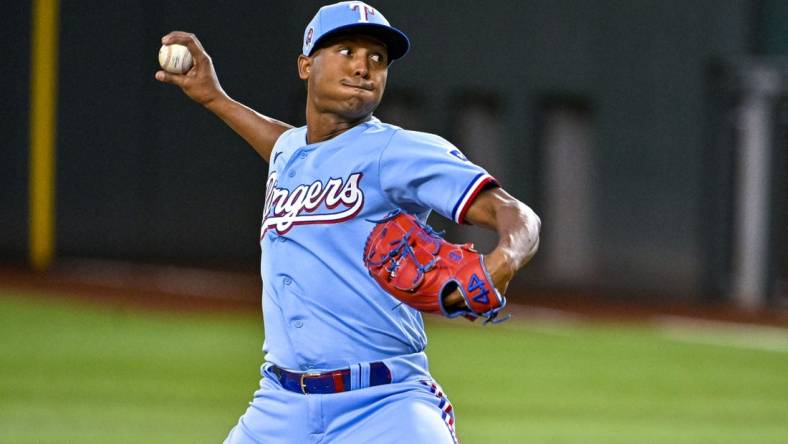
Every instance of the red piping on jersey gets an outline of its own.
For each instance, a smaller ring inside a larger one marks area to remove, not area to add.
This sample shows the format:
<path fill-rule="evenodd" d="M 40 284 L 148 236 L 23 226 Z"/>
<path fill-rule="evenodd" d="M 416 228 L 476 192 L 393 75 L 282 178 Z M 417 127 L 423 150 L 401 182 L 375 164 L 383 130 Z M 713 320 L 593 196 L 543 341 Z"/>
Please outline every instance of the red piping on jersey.
<path fill-rule="evenodd" d="M 478 193 L 485 189 L 489 185 L 498 186 L 498 183 L 493 177 L 489 176 L 483 180 L 478 183 L 472 191 L 470 196 L 461 210 L 458 217 L 458 223 L 461 224 L 465 223 L 464 219 L 466 214 L 472 203 L 475 199 Z"/>

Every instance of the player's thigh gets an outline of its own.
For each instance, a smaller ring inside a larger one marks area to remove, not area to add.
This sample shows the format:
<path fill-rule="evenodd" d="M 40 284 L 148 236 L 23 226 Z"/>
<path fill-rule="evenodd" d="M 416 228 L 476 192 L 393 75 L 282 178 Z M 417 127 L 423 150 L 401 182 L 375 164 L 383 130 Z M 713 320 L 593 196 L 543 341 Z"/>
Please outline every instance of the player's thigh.
<path fill-rule="evenodd" d="M 288 392 L 276 386 L 272 382 L 264 380 L 246 411 L 240 418 L 238 422 L 228 435 L 223 444 L 289 443 L 309 443 L 309 419 L 312 414 L 306 402 L 306 396 Z"/>
<path fill-rule="evenodd" d="M 394 384 L 399 387 L 393 390 L 386 396 L 369 403 L 369 408 L 354 420 L 354 424 L 329 442 L 340 444 L 366 442 L 373 442 L 377 444 L 394 444 L 398 443 L 419 444 L 455 444 L 454 419 L 453 408 L 447 398 L 438 390 L 432 391 L 431 381 L 426 384 L 417 382 Z"/>

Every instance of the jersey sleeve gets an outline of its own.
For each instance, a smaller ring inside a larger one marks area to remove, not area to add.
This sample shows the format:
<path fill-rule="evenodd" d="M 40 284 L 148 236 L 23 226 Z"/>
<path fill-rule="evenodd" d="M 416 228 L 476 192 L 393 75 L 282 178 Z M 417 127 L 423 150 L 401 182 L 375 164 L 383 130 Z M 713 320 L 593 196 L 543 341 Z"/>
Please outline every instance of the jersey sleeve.
<path fill-rule="evenodd" d="M 379 168 L 380 185 L 383 192 L 393 204 L 413 213 L 434 210 L 458 223 L 462 223 L 469 206 L 479 192 L 490 186 L 498 186 L 497 181 L 481 167 L 472 163 L 453 145 L 439 136 L 412 131 L 398 130 L 381 154 Z"/>

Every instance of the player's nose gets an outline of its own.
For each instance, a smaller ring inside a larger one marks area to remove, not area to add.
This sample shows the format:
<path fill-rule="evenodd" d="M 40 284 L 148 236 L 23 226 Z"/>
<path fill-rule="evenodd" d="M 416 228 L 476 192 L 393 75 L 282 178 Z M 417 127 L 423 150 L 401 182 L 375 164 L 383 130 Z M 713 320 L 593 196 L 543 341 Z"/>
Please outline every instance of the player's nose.
<path fill-rule="evenodd" d="M 353 75 L 358 77 L 365 78 L 365 79 L 369 78 L 369 62 L 368 57 L 364 56 L 357 56 L 353 58 L 352 63 Z"/>

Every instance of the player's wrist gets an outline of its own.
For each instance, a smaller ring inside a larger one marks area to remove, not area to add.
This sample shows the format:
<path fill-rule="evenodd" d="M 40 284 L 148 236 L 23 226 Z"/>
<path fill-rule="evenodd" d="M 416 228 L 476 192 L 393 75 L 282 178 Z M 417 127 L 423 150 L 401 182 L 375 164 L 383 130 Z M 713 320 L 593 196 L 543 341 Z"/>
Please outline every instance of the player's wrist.
<path fill-rule="evenodd" d="M 519 267 L 516 259 L 509 249 L 498 247 L 489 254 L 484 257 L 484 263 L 497 289 L 503 293 Z"/>
<path fill-rule="evenodd" d="M 200 104 L 210 111 L 220 117 L 230 109 L 236 102 L 226 94 L 223 90 L 220 90 Z"/>

